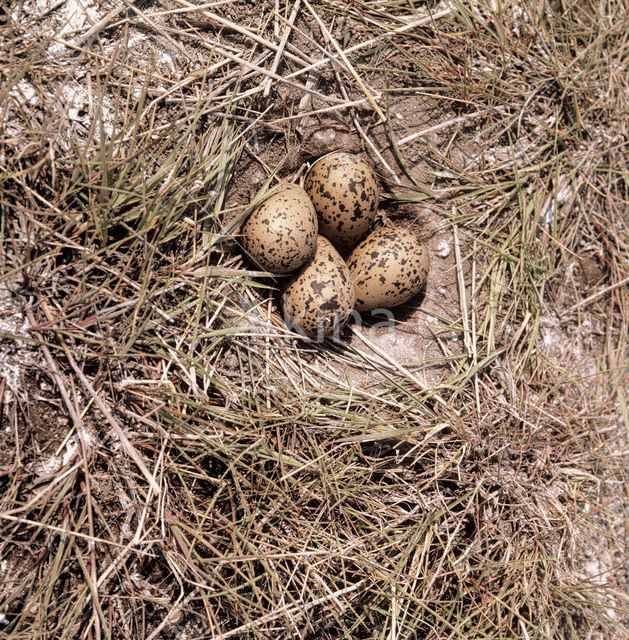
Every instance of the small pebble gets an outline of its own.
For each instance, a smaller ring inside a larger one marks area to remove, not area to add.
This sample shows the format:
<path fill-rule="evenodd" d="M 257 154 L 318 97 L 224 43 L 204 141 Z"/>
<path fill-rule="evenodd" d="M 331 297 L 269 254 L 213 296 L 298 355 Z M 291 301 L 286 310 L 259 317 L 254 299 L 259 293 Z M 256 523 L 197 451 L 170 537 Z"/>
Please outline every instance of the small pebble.
<path fill-rule="evenodd" d="M 448 257 L 450 255 L 451 251 L 450 245 L 446 239 L 440 241 L 436 248 L 436 253 L 439 257 L 444 258 Z"/>

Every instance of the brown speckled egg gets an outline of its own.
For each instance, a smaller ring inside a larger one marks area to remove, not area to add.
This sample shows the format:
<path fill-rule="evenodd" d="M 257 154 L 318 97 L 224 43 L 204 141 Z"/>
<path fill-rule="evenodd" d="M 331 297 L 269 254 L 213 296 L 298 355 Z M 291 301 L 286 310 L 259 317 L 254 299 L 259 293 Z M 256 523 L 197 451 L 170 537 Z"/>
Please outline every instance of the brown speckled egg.
<path fill-rule="evenodd" d="M 371 227 L 377 211 L 380 191 L 376 175 L 370 164 L 359 156 L 343 152 L 334 152 L 320 158 L 312 165 L 305 178 L 304 187 L 315 207 L 319 220 L 319 233 L 326 236 L 340 252 L 348 251 L 362 239 Z"/>
<path fill-rule="evenodd" d="M 380 227 L 371 232 L 350 254 L 347 263 L 354 282 L 356 298 L 355 308 L 359 311 L 367 311 L 379 308 L 395 307 L 408 301 L 420 292 L 426 281 L 430 265 L 427 247 L 419 241 L 412 230 L 399 226 L 397 227 Z"/>
<path fill-rule="evenodd" d="M 320 339 L 340 330 L 344 326 L 351 316 L 355 300 L 353 283 L 346 264 L 334 247 L 324 236 L 318 236 L 315 256 L 289 283 L 283 295 L 284 319 L 290 328 L 311 337 Z"/>
<path fill-rule="evenodd" d="M 275 188 L 254 210 L 242 226 L 242 244 L 248 259 L 265 270 L 279 274 L 286 274 L 297 269 L 314 256 L 316 245 L 318 220 L 312 203 L 303 188 L 297 185 L 285 183 Z"/>

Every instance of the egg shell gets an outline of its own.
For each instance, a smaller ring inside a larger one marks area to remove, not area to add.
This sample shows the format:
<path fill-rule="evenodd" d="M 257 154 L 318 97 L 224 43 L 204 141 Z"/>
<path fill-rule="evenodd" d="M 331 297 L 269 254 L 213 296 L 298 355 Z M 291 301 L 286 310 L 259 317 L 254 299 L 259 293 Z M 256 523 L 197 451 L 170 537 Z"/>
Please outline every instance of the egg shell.
<path fill-rule="evenodd" d="M 287 274 L 297 269 L 313 257 L 316 249 L 318 222 L 315 210 L 306 192 L 299 185 L 284 183 L 275 188 L 254 210 L 242 226 L 242 245 L 250 261 L 267 271 L 279 274 Z"/>
<path fill-rule="evenodd" d="M 347 322 L 351 316 L 355 300 L 354 287 L 347 265 L 331 243 L 324 236 L 318 236 L 315 256 L 289 283 L 285 290 L 282 298 L 285 321 L 289 327 L 308 336 L 320 339 L 340 330 Z"/>
<path fill-rule="evenodd" d="M 369 230 L 377 213 L 380 191 L 379 185 L 375 172 L 369 163 L 359 156 L 343 152 L 333 152 L 318 159 L 312 166 L 305 177 L 304 188 L 312 200 L 319 219 L 319 233 L 327 237 L 340 252 L 347 252 L 360 241 Z"/>
<path fill-rule="evenodd" d="M 359 311 L 367 311 L 379 308 L 391 308 L 407 302 L 421 291 L 427 279 L 430 266 L 429 254 L 425 245 L 420 242 L 412 230 L 400 226 L 396 227 L 380 227 L 371 232 L 351 253 L 347 262 L 354 284 L 356 299 L 355 308 Z"/>

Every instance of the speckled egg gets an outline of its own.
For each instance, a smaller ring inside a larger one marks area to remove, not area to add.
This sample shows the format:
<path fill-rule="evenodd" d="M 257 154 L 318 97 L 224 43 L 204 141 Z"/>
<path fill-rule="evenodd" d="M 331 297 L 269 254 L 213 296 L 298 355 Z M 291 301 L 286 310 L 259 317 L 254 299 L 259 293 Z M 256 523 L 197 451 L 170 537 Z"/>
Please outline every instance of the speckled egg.
<path fill-rule="evenodd" d="M 275 188 L 254 210 L 242 226 L 242 244 L 248 260 L 267 271 L 279 274 L 287 274 L 299 268 L 314 256 L 316 248 L 318 221 L 312 202 L 303 188 L 297 185 L 285 183 Z"/>
<path fill-rule="evenodd" d="M 318 236 L 315 256 L 289 283 L 282 296 L 284 318 L 289 328 L 311 337 L 320 339 L 339 331 L 347 322 L 351 316 L 355 299 L 353 283 L 347 265 L 331 243 L 324 236 Z"/>
<path fill-rule="evenodd" d="M 371 232 L 351 253 L 347 262 L 355 287 L 356 300 L 355 307 L 358 311 L 367 311 L 379 308 L 391 308 L 407 302 L 421 291 L 426 281 L 430 265 L 427 247 L 419 241 L 412 230 L 399 226 L 397 227 L 380 227 Z"/>
<path fill-rule="evenodd" d="M 359 156 L 343 152 L 334 152 L 320 158 L 312 165 L 305 178 L 304 187 L 315 207 L 319 220 L 319 233 L 326 236 L 340 252 L 348 251 L 362 239 L 371 227 L 377 211 L 380 191 L 377 177 L 371 165 Z"/>

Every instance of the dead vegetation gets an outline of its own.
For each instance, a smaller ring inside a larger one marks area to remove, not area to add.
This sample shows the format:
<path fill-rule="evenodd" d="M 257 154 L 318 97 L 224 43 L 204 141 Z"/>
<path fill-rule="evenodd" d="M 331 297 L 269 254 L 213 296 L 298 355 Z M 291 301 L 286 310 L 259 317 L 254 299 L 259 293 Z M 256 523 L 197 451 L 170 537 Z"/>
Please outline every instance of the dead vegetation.
<path fill-rule="evenodd" d="M 628 19 L 624 1 L 425 2 L 308 2 L 189 2 L 53 3 L 34 1 L 2 4 L 0 30 L 0 404 L 0 638 L 430 638 L 623 638 L 627 636 L 627 344 L 629 312 Z M 237 230 L 252 198 L 279 178 L 298 178 L 306 161 L 338 145 L 368 154 L 385 184 L 384 216 L 416 225 L 433 251 L 433 281 L 418 304 L 397 313 L 394 328 L 352 327 L 340 343 L 312 344 L 286 331 L 275 308 L 277 282 L 251 270 L 238 249 Z"/>

